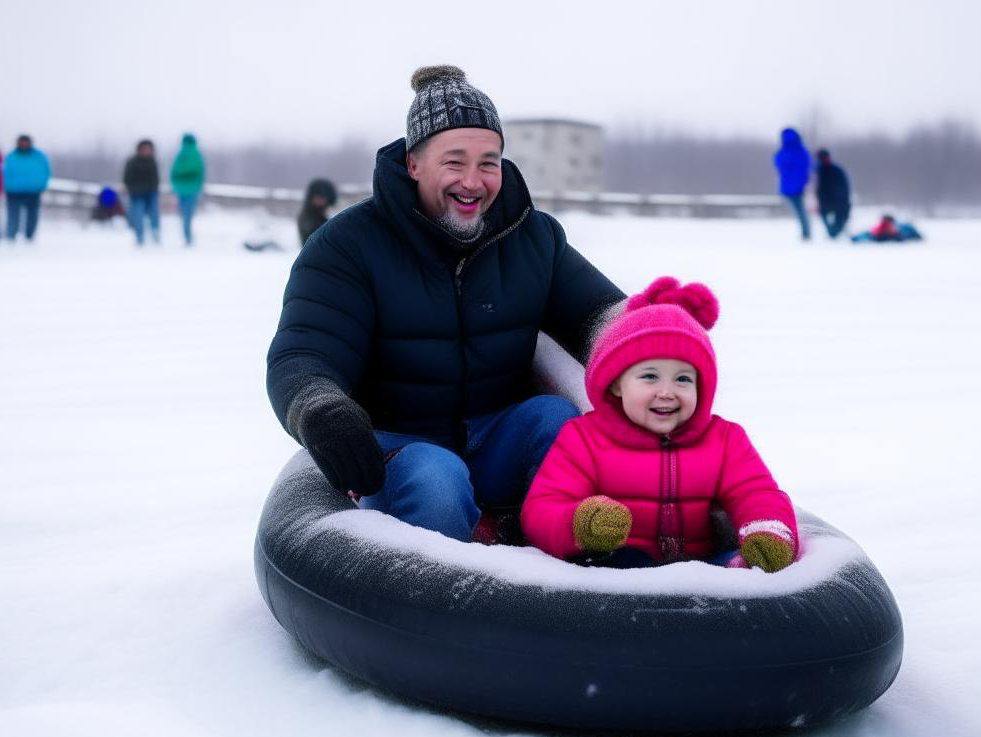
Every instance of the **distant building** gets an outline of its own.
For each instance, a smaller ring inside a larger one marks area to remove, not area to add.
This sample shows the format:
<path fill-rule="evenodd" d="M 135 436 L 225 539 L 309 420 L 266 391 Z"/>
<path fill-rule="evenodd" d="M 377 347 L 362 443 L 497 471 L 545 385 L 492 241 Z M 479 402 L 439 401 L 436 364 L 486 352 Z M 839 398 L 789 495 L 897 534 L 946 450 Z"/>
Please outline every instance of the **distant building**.
<path fill-rule="evenodd" d="M 509 120 L 504 123 L 505 155 L 518 166 L 532 192 L 600 192 L 603 185 L 603 129 L 598 125 L 572 120 L 542 118 Z"/>

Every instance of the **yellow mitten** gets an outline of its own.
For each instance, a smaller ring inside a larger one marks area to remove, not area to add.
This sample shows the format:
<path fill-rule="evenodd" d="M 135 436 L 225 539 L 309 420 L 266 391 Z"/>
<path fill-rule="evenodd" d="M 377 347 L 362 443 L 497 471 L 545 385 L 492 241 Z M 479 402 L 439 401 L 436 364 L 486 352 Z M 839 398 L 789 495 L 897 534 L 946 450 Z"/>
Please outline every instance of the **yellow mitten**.
<path fill-rule="evenodd" d="M 573 521 L 573 531 L 576 540 L 582 550 L 590 552 L 610 552 L 622 546 L 628 537 L 632 523 L 631 511 L 623 504 L 605 496 L 592 496 L 582 501 L 575 510 Z"/>
<path fill-rule="evenodd" d="M 765 532 L 756 532 L 748 535 L 744 538 L 740 548 L 740 554 L 749 567 L 758 567 L 768 573 L 776 572 L 790 565 L 794 559 L 794 547 L 792 543 L 776 535 Z"/>

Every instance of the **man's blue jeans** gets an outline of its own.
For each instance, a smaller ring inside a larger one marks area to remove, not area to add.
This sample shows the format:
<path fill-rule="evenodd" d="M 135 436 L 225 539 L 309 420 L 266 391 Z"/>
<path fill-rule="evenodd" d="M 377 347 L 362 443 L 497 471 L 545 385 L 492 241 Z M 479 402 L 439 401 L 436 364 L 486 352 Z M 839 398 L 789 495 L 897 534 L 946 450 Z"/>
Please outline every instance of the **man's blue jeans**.
<path fill-rule="evenodd" d="M 7 206 L 7 238 L 14 241 L 20 226 L 20 212 L 23 208 L 26 214 L 25 235 L 28 240 L 32 240 L 35 233 L 39 217 L 40 193 L 16 193 L 6 192 Z"/>
<path fill-rule="evenodd" d="M 130 224 L 134 231 L 139 245 L 144 244 L 144 219 L 148 216 L 153 239 L 159 243 L 159 201 L 157 191 L 143 194 L 130 196 Z"/>
<path fill-rule="evenodd" d="M 198 198 L 197 194 L 189 195 L 178 195 L 178 203 L 181 216 L 184 236 L 186 245 L 191 245 L 193 241 L 191 227 L 192 220 L 194 215 Z"/>
<path fill-rule="evenodd" d="M 397 450 L 386 464 L 386 480 L 382 490 L 361 500 L 361 507 L 381 511 L 413 525 L 436 531 L 455 539 L 469 542 L 480 515 L 480 507 L 516 506 L 520 504 L 535 473 L 564 423 L 579 414 L 575 405 L 561 397 L 542 394 L 498 412 L 468 420 L 466 448 L 462 457 L 441 443 L 422 437 L 376 431 L 376 437 L 386 455 Z"/>
<path fill-rule="evenodd" d="M 801 236 L 803 240 L 810 240 L 810 228 L 809 219 L 804 204 L 804 193 L 797 195 L 785 195 L 799 221 L 801 229 Z"/>
<path fill-rule="evenodd" d="M 828 234 L 831 239 L 835 239 L 843 230 L 848 220 L 850 209 L 847 205 L 843 207 L 821 209 L 820 213 L 822 219 L 825 224 Z"/>

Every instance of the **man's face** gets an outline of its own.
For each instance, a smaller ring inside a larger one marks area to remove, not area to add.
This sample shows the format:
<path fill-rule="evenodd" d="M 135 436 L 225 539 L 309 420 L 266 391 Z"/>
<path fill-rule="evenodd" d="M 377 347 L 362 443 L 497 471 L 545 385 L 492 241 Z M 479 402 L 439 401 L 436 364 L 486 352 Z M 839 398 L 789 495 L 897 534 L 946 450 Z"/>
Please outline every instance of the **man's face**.
<path fill-rule="evenodd" d="M 19 138 L 17 141 L 17 149 L 21 151 L 28 151 L 31 147 L 31 143 L 30 139 L 24 138 Z"/>
<path fill-rule="evenodd" d="M 477 128 L 460 128 L 442 132 L 432 137 L 418 150 L 407 155 L 407 165 L 410 176 L 418 183 L 419 199 L 424 213 L 461 238 L 469 238 L 479 233 L 483 226 L 483 217 L 499 193 L 502 181 L 501 161 L 502 139 L 496 132 Z"/>
<path fill-rule="evenodd" d="M 147 144 L 143 144 L 137 147 L 137 154 L 142 157 L 151 157 L 153 154 L 153 147 Z"/>

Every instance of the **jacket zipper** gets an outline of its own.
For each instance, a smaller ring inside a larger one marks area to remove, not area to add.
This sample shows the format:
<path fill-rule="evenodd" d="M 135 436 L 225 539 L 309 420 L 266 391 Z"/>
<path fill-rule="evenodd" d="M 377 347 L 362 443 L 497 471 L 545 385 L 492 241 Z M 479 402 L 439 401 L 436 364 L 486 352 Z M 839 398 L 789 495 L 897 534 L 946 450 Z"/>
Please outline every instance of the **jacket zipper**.
<path fill-rule="evenodd" d="M 520 226 L 530 212 L 530 206 L 527 206 L 513 224 L 485 242 L 472 253 L 462 258 L 457 265 L 455 272 L 455 282 L 458 295 L 460 295 L 462 287 L 462 273 L 464 268 L 489 246 L 507 236 Z"/>
<path fill-rule="evenodd" d="M 460 403 L 460 411 L 454 423 L 454 443 L 462 455 L 466 452 L 467 438 L 467 432 L 464 418 L 467 404 L 467 384 L 468 370 L 465 346 L 465 333 L 462 306 L 462 284 L 460 274 L 465 258 L 459 261 L 454 273 L 454 288 L 455 306 L 458 324 L 459 338 L 458 344 L 462 374 L 459 393 Z"/>
<path fill-rule="evenodd" d="M 681 514 L 678 485 L 678 475 L 677 452 L 669 436 L 663 435 L 661 441 L 662 452 L 661 460 L 660 496 L 661 504 L 658 526 L 658 544 L 660 551 L 662 564 L 683 559 L 683 523 Z"/>
<path fill-rule="evenodd" d="M 463 371 L 460 393 L 461 409 L 461 415 L 455 423 L 456 441 L 460 450 L 465 452 L 466 448 L 467 434 L 463 417 L 467 404 L 467 387 L 468 367 L 465 348 L 465 340 L 466 336 L 463 317 L 462 302 L 462 273 L 467 264 L 471 262 L 490 245 L 505 237 L 519 227 L 530 211 L 530 206 L 525 208 L 523 212 L 513 224 L 485 242 L 471 254 L 460 259 L 454 271 L 455 303 L 460 334 L 459 348 L 461 364 Z"/>

